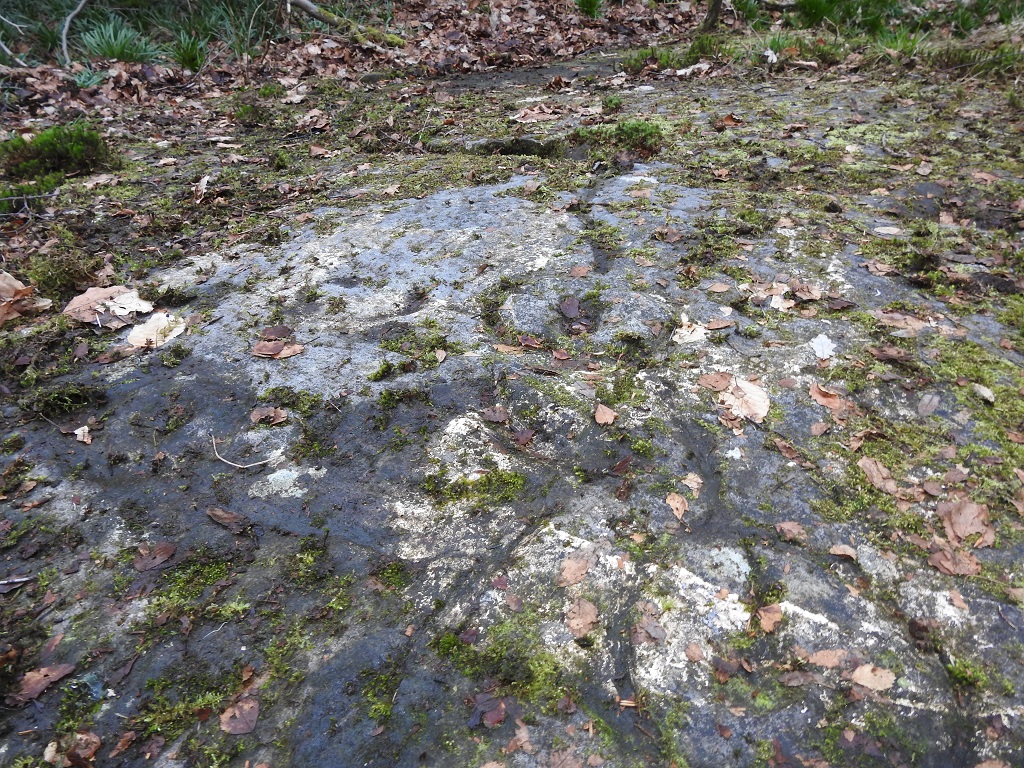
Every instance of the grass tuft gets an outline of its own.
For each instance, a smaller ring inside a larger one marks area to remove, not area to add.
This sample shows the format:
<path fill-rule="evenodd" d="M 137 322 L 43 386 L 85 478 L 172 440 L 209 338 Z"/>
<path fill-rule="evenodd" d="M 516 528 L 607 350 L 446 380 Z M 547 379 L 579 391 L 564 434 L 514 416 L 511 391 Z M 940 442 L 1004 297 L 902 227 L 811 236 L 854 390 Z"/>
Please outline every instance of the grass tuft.
<path fill-rule="evenodd" d="M 120 17 L 114 17 L 107 21 L 99 24 L 82 33 L 80 40 L 81 48 L 92 58 L 112 59 L 128 62 L 152 62 L 160 56 L 161 50 L 153 41 L 141 34 Z"/>

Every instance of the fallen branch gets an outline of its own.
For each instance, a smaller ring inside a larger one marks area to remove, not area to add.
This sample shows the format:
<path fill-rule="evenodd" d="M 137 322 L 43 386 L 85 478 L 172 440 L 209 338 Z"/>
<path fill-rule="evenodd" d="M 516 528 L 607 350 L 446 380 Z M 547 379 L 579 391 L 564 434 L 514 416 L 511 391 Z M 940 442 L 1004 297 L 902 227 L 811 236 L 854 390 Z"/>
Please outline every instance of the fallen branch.
<path fill-rule="evenodd" d="M 394 47 L 401 47 L 405 46 L 405 40 L 400 36 L 372 27 L 366 27 L 346 18 L 321 8 L 310 0 L 286 0 L 286 8 L 295 7 L 317 20 L 343 31 L 354 41 L 358 43 L 376 43 Z"/>
<path fill-rule="evenodd" d="M 249 464 L 243 465 L 235 463 L 224 458 L 220 455 L 217 449 L 215 437 L 211 436 L 213 444 L 213 448 L 216 458 L 224 463 L 236 468 L 245 469 L 259 466 L 270 463 L 274 459 L 269 459 Z"/>
<path fill-rule="evenodd" d="M 56 197 L 59 193 L 59 189 L 48 193 L 32 195 L 19 195 L 0 197 L 0 201 L 29 200 L 49 198 Z"/>
<path fill-rule="evenodd" d="M 0 21 L 16 29 L 19 34 L 24 31 L 24 26 L 18 24 L 14 22 L 2 15 L 0 15 Z"/>
<path fill-rule="evenodd" d="M 7 47 L 4 43 L 2 39 L 0 39 L 0 50 L 17 64 L 22 67 L 27 67 L 26 63 L 15 55 L 11 49 Z"/>
<path fill-rule="evenodd" d="M 75 17 L 82 9 L 89 0 L 80 0 L 75 9 L 65 18 L 62 29 L 61 36 L 61 45 L 64 62 L 65 67 L 71 67 L 71 62 L 68 51 L 67 41 L 67 37 L 70 27 L 72 21 Z"/>

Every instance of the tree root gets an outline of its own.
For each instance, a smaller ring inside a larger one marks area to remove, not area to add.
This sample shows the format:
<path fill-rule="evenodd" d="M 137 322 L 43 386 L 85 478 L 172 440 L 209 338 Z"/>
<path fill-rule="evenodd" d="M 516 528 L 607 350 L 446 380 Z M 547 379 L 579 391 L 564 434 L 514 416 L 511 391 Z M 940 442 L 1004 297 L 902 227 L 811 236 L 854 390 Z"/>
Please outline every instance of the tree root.
<path fill-rule="evenodd" d="M 355 42 L 362 44 L 371 43 L 395 47 L 403 47 L 406 41 L 401 36 L 372 27 L 365 26 L 321 8 L 309 0 L 289 0 L 289 5 L 295 7 L 316 19 L 343 32 Z"/>

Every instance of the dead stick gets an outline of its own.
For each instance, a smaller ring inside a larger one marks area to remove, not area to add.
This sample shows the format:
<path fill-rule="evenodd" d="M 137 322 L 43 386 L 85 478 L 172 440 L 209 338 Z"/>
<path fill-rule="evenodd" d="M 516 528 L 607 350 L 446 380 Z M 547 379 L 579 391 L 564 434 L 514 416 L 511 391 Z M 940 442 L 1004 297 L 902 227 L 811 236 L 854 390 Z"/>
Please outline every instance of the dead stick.
<path fill-rule="evenodd" d="M 27 67 L 26 63 L 15 55 L 11 49 L 7 47 L 0 38 L 0 49 L 17 64 L 22 67 Z"/>
<path fill-rule="evenodd" d="M 237 464 L 222 457 L 219 453 L 216 446 L 216 438 L 212 436 L 213 448 L 216 458 L 224 463 L 237 468 L 244 469 L 260 466 L 271 462 L 274 459 L 269 459 L 245 465 Z"/>
<path fill-rule="evenodd" d="M 366 44 L 374 42 L 378 42 L 394 47 L 400 47 L 406 43 L 401 36 L 386 32 L 373 27 L 364 27 L 351 20 L 321 8 L 310 0 L 290 0 L 289 7 L 293 6 L 314 18 L 328 25 L 344 31 L 357 43 Z"/>
<path fill-rule="evenodd" d="M 61 44 L 65 67 L 70 67 L 71 63 L 68 51 L 67 41 L 67 37 L 71 23 L 75 17 L 82 9 L 89 0 L 80 0 L 75 9 L 66 17 L 62 28 L 61 37 Z"/>
<path fill-rule="evenodd" d="M 24 26 L 20 25 L 1 15 L 0 16 L 0 21 L 16 29 L 19 34 L 24 31 Z"/>

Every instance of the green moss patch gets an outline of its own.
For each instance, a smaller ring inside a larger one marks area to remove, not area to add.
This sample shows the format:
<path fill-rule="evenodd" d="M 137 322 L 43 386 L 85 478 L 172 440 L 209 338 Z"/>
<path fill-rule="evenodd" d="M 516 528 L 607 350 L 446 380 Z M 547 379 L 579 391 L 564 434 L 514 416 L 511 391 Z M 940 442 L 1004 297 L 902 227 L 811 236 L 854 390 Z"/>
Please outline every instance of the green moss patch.
<path fill-rule="evenodd" d="M 505 471 L 494 469 L 475 480 L 460 478 L 451 482 L 444 471 L 428 475 L 423 482 L 423 489 L 434 498 L 443 503 L 464 500 L 471 500 L 481 502 L 488 501 L 496 503 L 508 502 L 520 497 L 525 490 L 527 482 L 525 475 L 515 472 Z"/>

